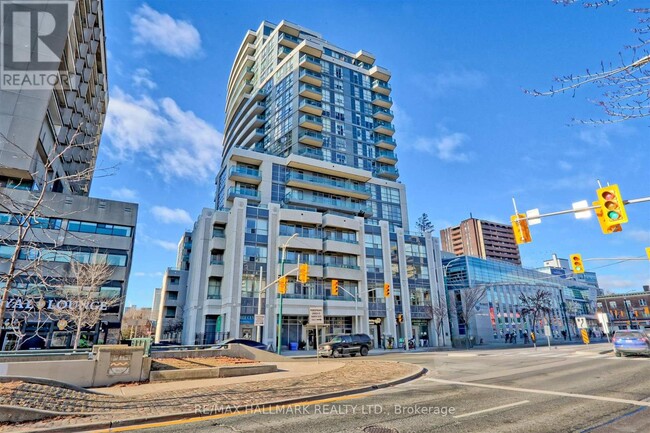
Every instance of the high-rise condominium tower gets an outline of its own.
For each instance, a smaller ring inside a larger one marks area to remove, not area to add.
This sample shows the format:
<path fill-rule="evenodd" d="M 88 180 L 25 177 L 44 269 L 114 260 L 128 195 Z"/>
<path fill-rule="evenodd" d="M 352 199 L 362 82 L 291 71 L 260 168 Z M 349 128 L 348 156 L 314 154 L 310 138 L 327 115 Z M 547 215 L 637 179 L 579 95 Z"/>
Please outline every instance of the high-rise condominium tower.
<path fill-rule="evenodd" d="M 188 271 L 170 269 L 163 282 L 163 297 L 157 337 L 164 340 L 163 318 L 183 323 L 183 343 L 204 343 L 227 337 L 256 337 L 254 324 L 261 277 L 263 287 L 299 264 L 309 264 L 309 281 L 303 285 L 296 280 L 296 273 L 290 274 L 281 312 L 275 283 L 263 293 L 264 324 L 261 341 L 277 345 L 277 320 L 281 320 L 281 345 L 286 346 L 303 341 L 313 347 L 316 329 L 307 323 L 309 307 L 323 307 L 326 320 L 320 341 L 328 334 L 362 332 L 372 334 L 377 345 L 413 335 L 425 344 L 446 344 L 443 340 L 428 337 L 435 334 L 432 305 L 444 302 L 438 241 L 430 236 L 409 234 L 404 184 L 398 183 L 390 80 L 391 72 L 375 63 L 375 56 L 363 50 L 351 52 L 331 44 L 315 32 L 285 21 L 277 25 L 264 21 L 257 30 L 247 32 L 235 58 L 227 85 L 223 161 L 217 177 L 216 209 L 205 209 L 194 227 Z M 188 273 L 186 288 L 181 284 L 183 271 Z"/>

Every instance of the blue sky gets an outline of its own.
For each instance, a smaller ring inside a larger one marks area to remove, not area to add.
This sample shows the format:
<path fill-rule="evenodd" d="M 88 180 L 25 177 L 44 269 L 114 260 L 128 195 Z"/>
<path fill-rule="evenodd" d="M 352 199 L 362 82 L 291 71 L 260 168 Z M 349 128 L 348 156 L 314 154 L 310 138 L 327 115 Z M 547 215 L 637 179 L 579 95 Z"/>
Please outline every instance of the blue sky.
<path fill-rule="evenodd" d="M 574 201 L 596 199 L 597 180 L 619 184 L 624 199 L 650 196 L 650 147 L 647 143 L 648 119 L 595 127 L 572 123 L 571 118 L 601 118 L 602 112 L 590 102 L 600 94 L 598 88 L 584 88 L 572 94 L 543 98 L 526 95 L 522 89 L 548 90 L 554 77 L 599 69 L 601 62 L 617 62 L 624 47 L 637 41 L 632 31 L 639 17 L 627 11 L 644 3 L 622 0 L 617 6 L 594 9 L 555 5 L 551 0 L 503 1 L 331 1 L 314 3 L 301 1 L 148 1 L 112 0 L 105 3 L 110 99 L 108 116 L 99 155 L 99 167 L 118 167 L 115 175 L 94 180 L 91 195 L 140 203 L 136 242 L 127 303 L 150 307 L 154 287 L 160 287 L 163 269 L 174 265 L 176 245 L 185 228 L 190 228 L 203 207 L 213 207 L 214 179 L 220 160 L 226 87 L 232 61 L 246 31 L 266 20 L 277 23 L 285 19 L 319 32 L 329 41 L 354 53 L 360 48 L 375 54 L 378 64 L 391 70 L 400 181 L 406 184 L 411 225 L 426 211 L 438 230 L 470 217 L 507 222 L 513 210 L 511 197 L 515 196 L 520 211 L 537 208 L 543 213 L 569 209 Z M 570 215 L 548 218 L 532 229 L 533 242 L 520 247 L 525 267 L 537 267 L 554 253 L 566 258 L 573 253 L 582 253 L 587 269 L 597 271 L 602 288 L 614 290 L 640 290 L 642 284 L 650 284 L 649 261 L 588 261 L 592 258 L 645 257 L 644 248 L 650 246 L 650 202 L 627 206 L 629 221 L 621 234 L 603 235 L 595 218 L 579 221 Z"/>

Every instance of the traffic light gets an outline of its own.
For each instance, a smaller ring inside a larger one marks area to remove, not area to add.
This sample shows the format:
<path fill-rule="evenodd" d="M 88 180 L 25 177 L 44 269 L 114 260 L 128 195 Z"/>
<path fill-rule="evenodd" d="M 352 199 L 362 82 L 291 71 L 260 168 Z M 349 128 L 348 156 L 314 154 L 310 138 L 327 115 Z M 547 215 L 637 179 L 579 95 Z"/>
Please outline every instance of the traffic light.
<path fill-rule="evenodd" d="M 596 191 L 598 199 L 593 206 L 600 206 L 595 209 L 603 233 L 608 234 L 622 230 L 619 224 L 627 223 L 628 219 L 618 185 L 615 184 L 600 188 Z"/>
<path fill-rule="evenodd" d="M 298 281 L 302 283 L 306 283 L 308 280 L 309 265 L 307 264 L 300 264 L 299 268 L 299 272 Z"/>
<path fill-rule="evenodd" d="M 389 283 L 384 283 L 384 296 L 385 298 L 389 298 L 391 295 L 391 288 Z"/>
<path fill-rule="evenodd" d="M 644 306 L 644 313 L 646 317 L 650 316 L 650 307 L 646 306 L 645 308 Z"/>
<path fill-rule="evenodd" d="M 403 313 L 402 315 L 401 313 L 397 315 L 397 323 L 402 323 L 403 321 Z"/>
<path fill-rule="evenodd" d="M 648 260 L 650 260 L 650 247 L 646 247 L 645 249 L 647 257 L 648 257 Z"/>
<path fill-rule="evenodd" d="M 331 283 L 331 295 L 334 296 L 338 296 L 338 280 L 332 280 Z"/>
<path fill-rule="evenodd" d="M 511 217 L 512 226 L 515 240 L 517 244 L 530 243 L 532 240 L 527 219 L 525 214 L 519 214 L 513 215 Z"/>
<path fill-rule="evenodd" d="M 286 277 L 280 277 L 280 279 L 278 281 L 278 293 L 280 294 L 284 294 L 286 293 L 287 279 Z"/>
<path fill-rule="evenodd" d="M 571 255 L 570 256 L 570 262 L 571 268 L 574 273 L 584 273 L 585 271 L 581 255 L 579 254 L 573 254 Z"/>

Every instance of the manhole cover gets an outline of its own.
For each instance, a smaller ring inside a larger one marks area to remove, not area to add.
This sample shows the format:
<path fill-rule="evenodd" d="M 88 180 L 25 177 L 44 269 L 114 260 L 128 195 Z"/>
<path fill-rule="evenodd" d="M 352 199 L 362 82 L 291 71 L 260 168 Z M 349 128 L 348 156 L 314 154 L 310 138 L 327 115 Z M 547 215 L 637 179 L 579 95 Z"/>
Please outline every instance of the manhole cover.
<path fill-rule="evenodd" d="M 364 432 L 369 433 L 399 433 L 398 430 L 391 428 L 376 426 L 368 426 L 363 429 Z"/>

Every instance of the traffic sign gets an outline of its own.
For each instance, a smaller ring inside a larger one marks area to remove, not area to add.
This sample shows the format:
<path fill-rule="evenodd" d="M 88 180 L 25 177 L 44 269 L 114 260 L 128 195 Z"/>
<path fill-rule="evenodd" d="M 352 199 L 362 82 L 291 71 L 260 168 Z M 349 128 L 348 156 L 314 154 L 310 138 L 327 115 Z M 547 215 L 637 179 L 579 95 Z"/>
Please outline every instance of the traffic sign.
<path fill-rule="evenodd" d="M 590 342 L 588 331 L 585 329 L 581 329 L 581 333 L 582 339 L 584 344 L 589 344 Z"/>
<path fill-rule="evenodd" d="M 323 308 L 321 307 L 309 307 L 309 317 L 308 321 L 309 325 L 324 325 L 324 319 Z"/>
<path fill-rule="evenodd" d="M 254 318 L 254 326 L 264 326 L 265 315 L 261 314 L 256 314 Z"/>
<path fill-rule="evenodd" d="M 550 325 L 546 324 L 544 327 L 544 332 L 546 336 L 550 336 L 551 334 L 551 329 Z"/>
<path fill-rule="evenodd" d="M 576 317 L 575 320 L 576 320 L 576 324 L 579 329 L 586 329 L 588 328 L 587 319 L 586 317 Z"/>

